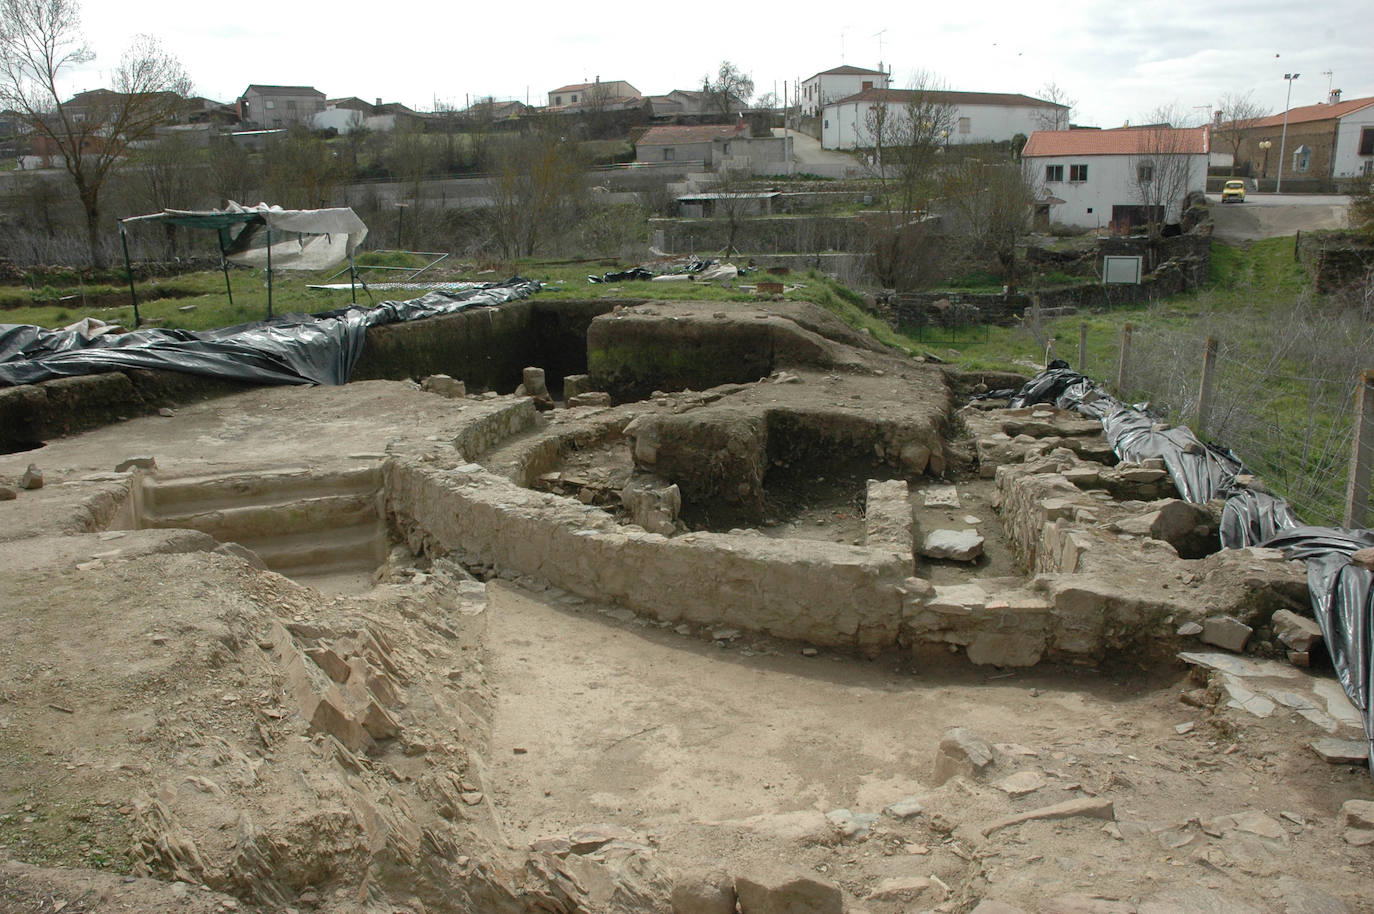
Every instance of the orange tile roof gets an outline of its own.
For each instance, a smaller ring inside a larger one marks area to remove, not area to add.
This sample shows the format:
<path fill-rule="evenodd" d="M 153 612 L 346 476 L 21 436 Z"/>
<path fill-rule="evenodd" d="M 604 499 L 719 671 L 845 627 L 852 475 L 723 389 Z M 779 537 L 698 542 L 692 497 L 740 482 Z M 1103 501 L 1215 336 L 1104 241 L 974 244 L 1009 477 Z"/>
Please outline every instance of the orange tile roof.
<path fill-rule="evenodd" d="M 1023 157 L 1079 155 L 1133 155 L 1173 151 L 1192 154 L 1206 154 L 1209 150 L 1208 128 L 1135 127 L 1104 130 L 1085 129 L 1062 131 L 1037 131 L 1032 134 L 1022 152 Z"/>
<path fill-rule="evenodd" d="M 1334 104 L 1324 103 L 1293 108 L 1288 111 L 1288 124 L 1292 124 L 1339 118 L 1374 105 L 1374 96 L 1338 102 Z M 1284 122 L 1284 114 L 1280 113 L 1256 120 L 1248 129 L 1267 128 L 1281 128 Z"/>

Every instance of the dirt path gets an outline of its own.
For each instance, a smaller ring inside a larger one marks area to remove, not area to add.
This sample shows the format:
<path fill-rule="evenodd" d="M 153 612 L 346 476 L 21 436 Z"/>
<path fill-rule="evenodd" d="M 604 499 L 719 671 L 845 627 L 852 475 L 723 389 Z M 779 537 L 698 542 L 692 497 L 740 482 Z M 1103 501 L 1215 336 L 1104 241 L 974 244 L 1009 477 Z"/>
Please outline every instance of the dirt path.
<path fill-rule="evenodd" d="M 488 677 L 497 696 L 492 735 L 492 779 L 508 835 L 516 846 L 592 823 L 612 823 L 651 837 L 675 867 L 722 859 L 733 873 L 782 861 L 832 877 L 862 898 L 885 879 L 938 875 L 945 883 L 973 880 L 988 896 L 1023 903 L 1058 892 L 1098 893 L 1114 898 L 1187 895 L 1180 910 L 1270 910 L 1243 899 L 1288 871 L 1287 861 L 1331 854 L 1322 866 L 1337 892 L 1356 852 L 1311 825 L 1332 815 L 1325 768 L 1260 737 L 1207 728 L 1181 735 L 1175 727 L 1201 717 L 1177 699 L 1188 678 L 1182 670 L 1152 680 L 1059 670 L 1016 676 L 964 669 L 920 676 L 892 659 L 869 661 L 829 655 L 803 656 L 801 646 L 753 636 L 712 642 L 710 632 L 684 634 L 585 603 L 500 582 L 490 584 Z M 1013 805 L 1004 786 L 932 785 L 932 765 L 941 736 L 952 726 L 967 727 L 998 746 L 998 782 L 1014 773 L 1041 786 Z M 1084 794 L 1114 799 L 1118 823 L 1038 824 L 982 842 L 973 826 L 1027 806 L 1041 806 Z M 1274 819 L 1295 804 L 1307 824 L 1263 846 L 1236 836 L 1214 843 L 1188 823 L 1258 808 Z M 858 843 L 832 846 L 808 824 L 837 809 L 871 814 L 912 795 L 922 797 L 926 816 L 906 822 L 880 815 Z M 1251 749 L 1237 755 L 1223 740 L 1235 740 Z M 1357 772 L 1338 794 L 1361 786 Z M 878 899 L 869 910 L 899 910 Z"/>

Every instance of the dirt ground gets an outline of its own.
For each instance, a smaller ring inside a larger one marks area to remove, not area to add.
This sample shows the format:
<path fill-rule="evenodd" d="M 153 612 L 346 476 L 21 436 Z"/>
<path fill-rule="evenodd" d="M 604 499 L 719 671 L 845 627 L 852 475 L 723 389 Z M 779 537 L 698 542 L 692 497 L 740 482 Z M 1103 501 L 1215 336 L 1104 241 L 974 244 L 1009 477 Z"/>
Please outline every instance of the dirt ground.
<path fill-rule="evenodd" d="M 0 476 L 17 477 L 31 461 L 45 470 L 47 485 L 0 507 L 0 909 L 20 911 L 365 911 L 520 910 L 493 886 L 519 883 L 531 841 L 612 825 L 674 879 L 713 867 L 734 875 L 793 870 L 839 886 L 850 912 L 969 911 L 990 900 L 1031 912 L 1371 913 L 1371 847 L 1348 841 L 1338 815 L 1345 800 L 1374 800 L 1374 784 L 1361 765 L 1328 765 L 1307 746 L 1325 733 L 1281 700 L 1266 718 L 1229 705 L 1220 679 L 1178 663 L 1144 670 L 1124 659 L 1106 669 L 1043 666 L 1017 672 L 889 655 L 869 660 L 730 630 L 669 627 L 523 579 L 486 582 L 405 559 L 381 584 L 358 595 L 329 595 L 219 553 L 199 533 L 91 530 L 89 503 L 120 483 L 113 464 L 133 454 L 153 454 L 164 478 L 294 466 L 337 467 L 378 459 L 392 440 L 448 441 L 462 424 L 505 401 L 447 400 L 400 382 L 366 382 L 339 388 L 261 390 L 123 423 L 0 459 Z M 292 710 L 274 624 L 302 643 L 375 631 L 403 693 L 393 711 L 403 735 L 368 752 L 340 753 Z M 916 490 L 917 524 L 970 523 L 991 536 L 984 566 L 924 568 L 937 583 L 1014 571 L 990 503 L 990 483 L 961 479 L 958 509 L 925 509 Z M 1285 669 L 1254 681 L 1349 723 L 1353 710 L 1332 689 L 1330 671 Z M 937 785 L 933 766 L 943 736 L 962 726 L 991 747 L 990 767 Z M 1111 801 L 1111 817 L 1076 816 L 995 827 L 1002 818 L 1067 801 Z M 806 510 L 838 512 L 822 499 Z"/>

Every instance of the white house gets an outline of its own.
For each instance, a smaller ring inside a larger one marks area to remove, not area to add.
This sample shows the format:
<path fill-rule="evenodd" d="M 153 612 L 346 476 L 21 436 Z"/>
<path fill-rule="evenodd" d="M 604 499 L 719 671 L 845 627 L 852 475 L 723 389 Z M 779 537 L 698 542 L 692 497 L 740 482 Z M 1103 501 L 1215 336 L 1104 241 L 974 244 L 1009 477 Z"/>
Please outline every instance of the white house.
<path fill-rule="evenodd" d="M 886 89 L 889 85 L 889 76 L 881 70 L 872 70 L 859 67 L 843 65 L 814 75 L 801 83 L 799 95 L 802 116 L 815 117 L 826 104 L 871 89 Z"/>
<path fill-rule="evenodd" d="M 1026 136 L 1067 116 L 1067 106 L 1019 94 L 949 91 L 898 90 L 873 88 L 829 103 L 822 110 L 821 146 L 827 149 L 871 148 L 876 144 L 870 133 L 870 112 L 886 106 L 889 118 L 903 118 L 909 106 L 918 99 L 923 103 L 952 106 L 949 144 L 1009 141 L 1018 134 Z"/>
<path fill-rule="evenodd" d="M 1150 208 L 1161 210 L 1163 223 L 1177 222 L 1184 200 L 1190 192 L 1204 192 L 1209 150 L 1209 128 L 1175 128 L 1159 125 L 1105 130 L 1038 131 L 1032 134 L 1022 152 L 1023 163 L 1037 190 L 1040 216 L 1081 230 L 1109 227 L 1119 232 L 1147 222 Z"/>

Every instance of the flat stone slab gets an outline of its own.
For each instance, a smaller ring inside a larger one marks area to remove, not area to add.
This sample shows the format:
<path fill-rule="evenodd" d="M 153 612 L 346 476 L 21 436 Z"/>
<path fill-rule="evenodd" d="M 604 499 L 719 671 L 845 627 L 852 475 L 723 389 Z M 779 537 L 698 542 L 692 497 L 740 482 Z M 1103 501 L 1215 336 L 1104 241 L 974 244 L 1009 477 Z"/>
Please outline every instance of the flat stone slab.
<path fill-rule="evenodd" d="M 921 548 L 921 555 L 928 558 L 970 562 L 974 561 L 983 554 L 984 537 L 975 530 L 934 530 L 927 534 Z"/>
<path fill-rule="evenodd" d="M 1300 671 L 1290 665 L 1280 663 L 1273 661 L 1251 659 L 1215 652 L 1182 652 L 1177 656 L 1186 663 L 1242 677 L 1261 677 L 1294 678 L 1301 676 Z"/>
<path fill-rule="evenodd" d="M 956 486 L 950 486 L 935 486 L 927 487 L 922 490 L 922 499 L 924 507 L 951 507 L 956 508 L 962 506 Z"/>
<path fill-rule="evenodd" d="M 1366 764 L 1369 759 L 1369 747 L 1367 743 L 1361 740 L 1343 740 L 1331 738 L 1316 740 L 1308 745 L 1325 761 L 1330 764 Z"/>

